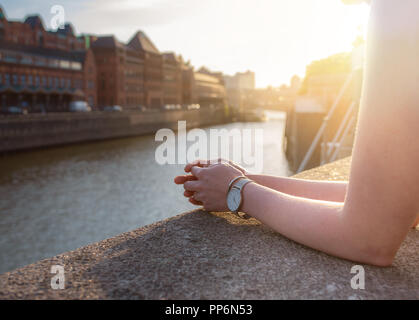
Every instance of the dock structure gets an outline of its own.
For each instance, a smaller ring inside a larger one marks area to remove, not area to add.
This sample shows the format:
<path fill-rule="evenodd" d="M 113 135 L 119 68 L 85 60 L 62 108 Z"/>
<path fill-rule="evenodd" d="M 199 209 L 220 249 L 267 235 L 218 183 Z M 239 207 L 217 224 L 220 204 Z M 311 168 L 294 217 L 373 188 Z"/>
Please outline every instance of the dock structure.
<path fill-rule="evenodd" d="M 292 170 L 296 173 L 347 157 L 351 155 L 354 142 L 363 82 L 364 52 L 364 45 L 353 48 L 352 54 L 343 59 L 351 58 L 351 67 L 344 72 L 335 73 L 331 72 L 307 75 L 304 93 L 295 100 L 294 107 L 287 112 L 286 138 L 286 153 Z M 346 55 L 336 55 L 328 58 L 344 57 Z"/>

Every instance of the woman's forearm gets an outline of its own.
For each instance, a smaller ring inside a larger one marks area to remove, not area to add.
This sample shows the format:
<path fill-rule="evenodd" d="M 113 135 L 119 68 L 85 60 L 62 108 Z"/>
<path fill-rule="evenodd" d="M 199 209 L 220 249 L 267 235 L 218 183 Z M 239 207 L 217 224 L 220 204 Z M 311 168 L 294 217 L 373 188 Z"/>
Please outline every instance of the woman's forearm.
<path fill-rule="evenodd" d="M 247 175 L 249 179 L 253 180 L 259 184 L 277 191 L 298 197 L 302 197 L 316 200 L 320 200 L 336 202 L 343 202 L 345 199 L 348 183 L 345 181 L 314 181 L 291 178 L 266 175 Z"/>
<path fill-rule="evenodd" d="M 356 229 L 350 227 L 343 219 L 344 203 L 330 202 L 301 198 L 278 192 L 255 183 L 250 183 L 243 189 L 243 201 L 242 211 L 249 214 L 274 230 L 295 241 L 313 248 L 335 256 L 363 263 L 378 265 L 391 265 L 391 257 L 381 256 L 375 252 L 374 246 L 363 240 L 363 235 L 357 233 Z"/>

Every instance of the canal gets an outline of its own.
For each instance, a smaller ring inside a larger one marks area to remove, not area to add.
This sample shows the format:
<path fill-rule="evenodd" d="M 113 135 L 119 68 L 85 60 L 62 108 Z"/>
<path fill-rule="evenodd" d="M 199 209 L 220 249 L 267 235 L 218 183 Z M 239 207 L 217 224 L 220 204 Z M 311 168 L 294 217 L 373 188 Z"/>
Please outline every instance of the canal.
<path fill-rule="evenodd" d="M 0 158 L 0 273 L 52 256 L 135 229 L 195 208 L 183 196 L 183 188 L 172 183 L 174 176 L 183 172 L 184 165 L 160 165 L 155 162 L 155 150 L 162 143 L 155 141 L 154 136 L 142 136 L 133 138 L 121 139 L 67 146 L 6 155 Z M 262 123 L 234 123 L 210 128 L 243 129 L 263 129 L 263 173 L 285 176 L 290 175 L 282 146 L 285 122 L 284 113 L 269 112 L 267 121 Z"/>

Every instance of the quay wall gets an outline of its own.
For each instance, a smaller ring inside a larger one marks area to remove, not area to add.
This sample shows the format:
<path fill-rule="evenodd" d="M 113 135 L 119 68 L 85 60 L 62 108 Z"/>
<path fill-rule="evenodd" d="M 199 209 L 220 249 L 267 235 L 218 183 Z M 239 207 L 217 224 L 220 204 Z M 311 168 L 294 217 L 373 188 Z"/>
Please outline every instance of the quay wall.
<path fill-rule="evenodd" d="M 179 110 L 148 112 L 119 112 L 65 113 L 43 114 L 33 114 L 22 116 L 0 117 L 0 153 L 28 149 L 107 139 L 152 134 L 161 128 L 177 129 L 179 120 L 185 120 L 188 128 L 207 126 L 224 123 L 229 120 L 222 109 L 202 109 L 198 110 Z"/>

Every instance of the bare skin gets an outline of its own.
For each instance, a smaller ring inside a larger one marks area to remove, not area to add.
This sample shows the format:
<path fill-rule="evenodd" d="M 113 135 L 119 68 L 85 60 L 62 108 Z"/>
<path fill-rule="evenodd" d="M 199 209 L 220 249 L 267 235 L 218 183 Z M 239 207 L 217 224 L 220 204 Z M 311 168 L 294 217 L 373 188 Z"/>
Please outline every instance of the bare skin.
<path fill-rule="evenodd" d="M 190 173 L 193 166 L 207 167 L 211 164 L 223 163 L 227 163 L 236 168 L 244 175 L 248 178 L 260 184 L 269 188 L 295 196 L 309 198 L 315 200 L 322 200 L 336 202 L 343 202 L 345 197 L 348 183 L 347 181 L 314 181 L 291 178 L 266 175 L 258 175 L 249 173 L 243 168 L 233 162 L 222 159 L 208 161 L 206 160 L 197 160 L 185 166 L 185 172 Z M 182 184 L 189 179 L 195 179 L 193 175 L 178 176 L 175 180 L 178 184 Z M 185 191 L 185 196 L 191 197 L 194 193 Z"/>
<path fill-rule="evenodd" d="M 388 15 L 372 16 L 370 30 L 364 85 L 356 137 L 353 153 L 349 183 L 318 182 L 258 175 L 248 175 L 256 182 L 246 185 L 243 191 L 244 202 L 241 211 L 252 216 L 283 235 L 300 243 L 335 256 L 358 262 L 380 266 L 391 265 L 401 244 L 412 226 L 419 221 L 419 171 L 417 167 L 419 160 L 419 92 L 418 87 L 419 65 L 416 61 L 419 54 L 419 19 L 408 20 L 419 10 L 419 3 L 415 0 L 405 0 L 404 6 L 395 6 L 393 0 L 381 0 L 373 3 L 377 12 L 384 10 Z M 175 177 L 175 183 L 184 185 L 185 195 L 193 204 L 202 205 L 207 211 L 227 211 L 226 194 L 229 182 L 237 176 L 246 175 L 245 171 L 236 165 L 226 162 L 211 164 L 196 162 L 186 166 L 185 171 L 192 174 Z M 393 21 L 404 23 L 392 26 Z M 416 24 L 413 28 L 408 23 Z"/>

